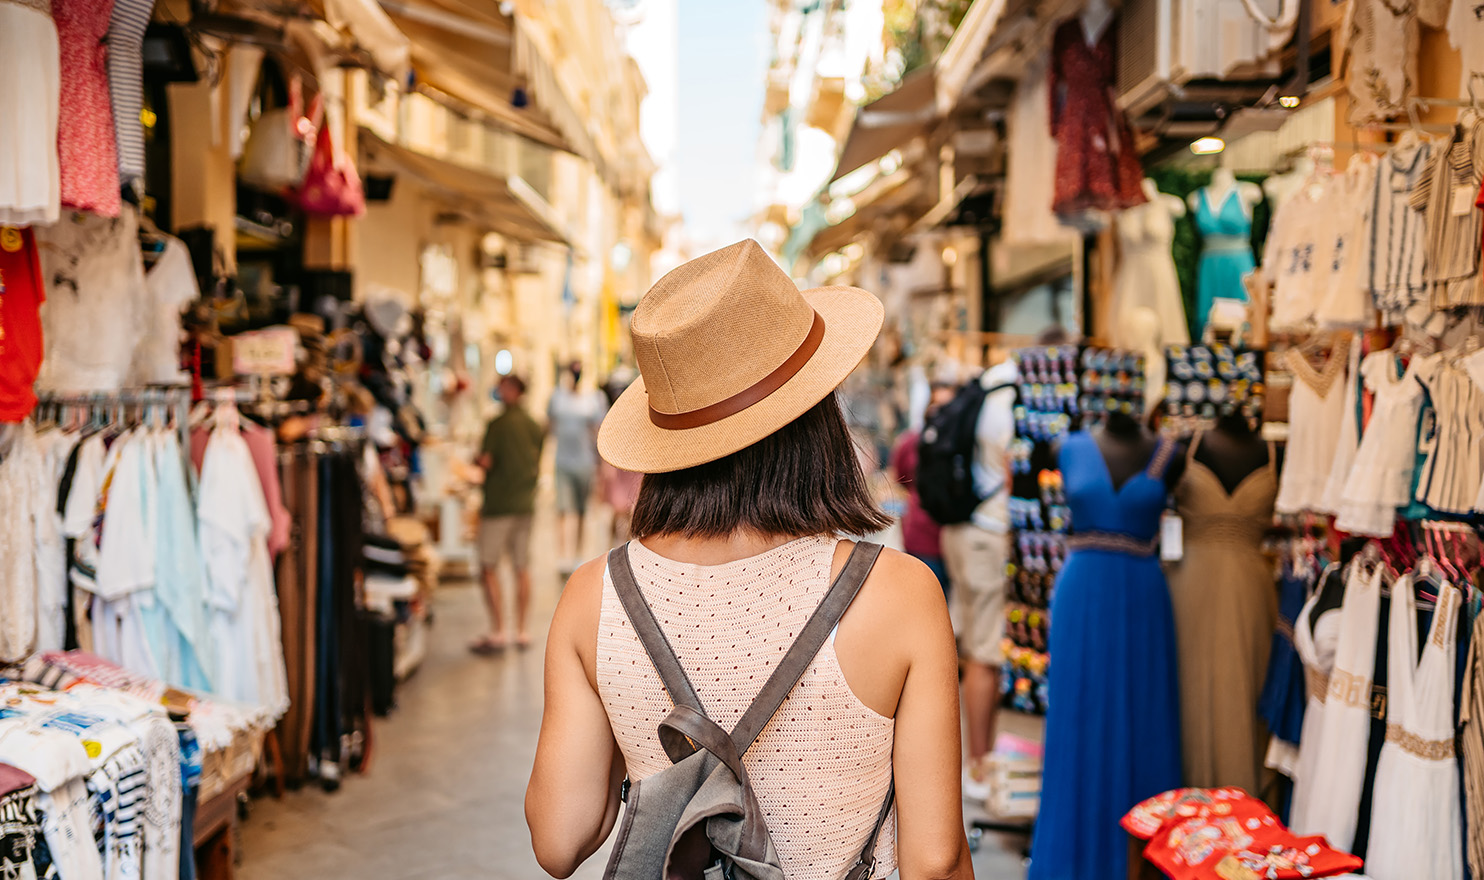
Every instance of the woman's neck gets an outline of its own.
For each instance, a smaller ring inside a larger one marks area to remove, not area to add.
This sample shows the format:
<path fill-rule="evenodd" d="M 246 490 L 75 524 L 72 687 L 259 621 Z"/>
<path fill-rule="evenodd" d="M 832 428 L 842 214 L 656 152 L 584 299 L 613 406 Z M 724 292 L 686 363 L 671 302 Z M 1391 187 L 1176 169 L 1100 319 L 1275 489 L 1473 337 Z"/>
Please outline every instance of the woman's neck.
<path fill-rule="evenodd" d="M 691 537 L 672 533 L 652 535 L 640 539 L 640 543 L 652 552 L 676 562 L 699 565 L 720 565 L 759 555 L 798 539 L 798 536 L 767 535 L 756 532 L 737 532 L 726 536 Z"/>

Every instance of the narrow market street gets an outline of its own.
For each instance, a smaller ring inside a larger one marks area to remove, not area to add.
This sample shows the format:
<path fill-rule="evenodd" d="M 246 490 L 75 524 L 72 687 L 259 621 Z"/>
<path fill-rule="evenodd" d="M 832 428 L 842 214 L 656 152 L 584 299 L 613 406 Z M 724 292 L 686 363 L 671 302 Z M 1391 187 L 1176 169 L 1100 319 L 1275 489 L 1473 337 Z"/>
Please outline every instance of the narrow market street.
<path fill-rule="evenodd" d="M 276 801 L 271 796 L 256 798 L 242 827 L 243 859 L 239 879 L 386 877 L 393 870 L 405 880 L 537 880 L 546 876 L 533 859 L 523 814 L 524 793 L 540 723 L 543 637 L 531 650 L 482 659 L 464 648 L 483 628 L 485 611 L 474 580 L 446 581 L 436 595 L 430 652 L 410 686 L 398 690 L 398 708 L 373 727 L 372 765 L 369 774 L 350 776 L 335 794 L 311 784 Z M 549 496 L 540 508 L 534 542 L 533 631 L 544 635 L 559 596 L 554 519 Z M 979 880 L 1018 880 L 1025 875 L 1013 839 L 1000 843 L 988 836 L 974 860 Z M 580 880 L 602 877 L 607 846 L 573 875 Z M 585 547 L 589 557 L 602 552 L 607 523 L 598 521 Z"/>

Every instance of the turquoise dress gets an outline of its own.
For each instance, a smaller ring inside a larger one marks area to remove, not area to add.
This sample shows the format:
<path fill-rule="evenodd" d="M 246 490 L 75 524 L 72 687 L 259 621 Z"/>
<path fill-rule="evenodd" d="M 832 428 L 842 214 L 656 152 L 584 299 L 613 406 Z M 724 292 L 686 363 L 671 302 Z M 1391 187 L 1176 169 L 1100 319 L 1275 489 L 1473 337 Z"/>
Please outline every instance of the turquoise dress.
<path fill-rule="evenodd" d="M 1242 279 L 1256 267 L 1251 244 L 1252 221 L 1241 203 L 1237 187 L 1233 187 L 1214 211 L 1207 197 L 1207 187 L 1198 191 L 1194 222 L 1202 238 L 1202 250 L 1197 273 L 1197 294 L 1193 316 L 1192 339 L 1201 339 L 1214 300 L 1218 298 L 1233 299 L 1245 302 L 1249 299 Z"/>

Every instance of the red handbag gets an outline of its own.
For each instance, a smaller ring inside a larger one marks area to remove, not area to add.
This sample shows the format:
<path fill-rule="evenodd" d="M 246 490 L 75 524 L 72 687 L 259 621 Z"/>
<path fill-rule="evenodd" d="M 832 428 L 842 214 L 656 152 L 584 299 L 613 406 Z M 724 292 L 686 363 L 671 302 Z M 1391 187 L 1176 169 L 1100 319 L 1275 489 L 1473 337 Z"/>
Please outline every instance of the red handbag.
<path fill-rule="evenodd" d="M 298 203 L 305 212 L 328 216 L 349 216 L 358 217 L 364 214 L 366 205 L 362 183 L 349 156 L 334 149 L 331 139 L 328 124 L 322 124 L 319 128 L 310 164 L 298 192 Z"/>

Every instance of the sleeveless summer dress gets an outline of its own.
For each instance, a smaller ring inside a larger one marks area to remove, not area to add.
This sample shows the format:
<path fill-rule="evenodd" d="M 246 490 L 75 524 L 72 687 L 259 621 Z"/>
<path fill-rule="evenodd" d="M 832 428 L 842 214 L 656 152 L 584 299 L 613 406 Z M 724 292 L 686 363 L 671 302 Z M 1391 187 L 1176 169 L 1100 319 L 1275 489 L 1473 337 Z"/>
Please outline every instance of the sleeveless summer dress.
<path fill-rule="evenodd" d="M 860 852 L 877 819 L 891 781 L 895 723 L 866 707 L 848 687 L 830 639 L 743 759 L 788 880 L 837 880 Z M 752 557 L 720 565 L 694 565 L 663 558 L 635 540 L 628 545 L 635 580 L 697 691 L 707 714 L 725 730 L 734 726 L 828 590 L 836 539 L 807 536 Z M 636 634 L 605 569 L 597 647 L 597 675 L 600 695 L 631 779 L 641 780 L 671 765 L 657 738 L 658 726 L 674 707 Z M 895 818 L 891 818 L 879 837 L 874 878 L 886 877 L 895 870 Z"/>
<path fill-rule="evenodd" d="M 1116 488 L 1097 443 L 1087 432 L 1077 432 L 1064 439 L 1059 460 L 1075 532 L 1069 543 L 1072 551 L 1057 580 L 1051 606 L 1049 693 L 1041 800 L 1029 871 L 1029 880 L 1081 880 L 1126 875 L 1129 840 L 1118 823 L 1125 812 L 1144 799 L 1181 785 L 1180 724 L 1174 623 L 1168 588 L 1154 548 L 1167 490 L 1162 478 L 1176 447 L 1173 441 L 1162 439 L 1147 468 Z"/>
<path fill-rule="evenodd" d="M 1324 701 L 1322 729 L 1311 738 L 1307 714 L 1303 740 L 1300 746 L 1300 777 L 1297 781 L 1291 827 L 1296 834 L 1323 834 L 1333 846 L 1349 851 L 1354 841 L 1360 800 L 1364 788 L 1371 718 L 1371 698 L 1383 568 L 1354 564 L 1349 571 L 1340 616 L 1338 639 Z M 1309 714 L 1317 714 L 1311 701 Z"/>
<path fill-rule="evenodd" d="M 1291 775 L 1294 781 L 1289 820 L 1291 828 L 1306 827 L 1310 804 L 1318 794 L 1313 787 L 1320 755 L 1319 745 L 1322 739 L 1330 677 L 1333 670 L 1342 615 L 1342 607 L 1331 608 L 1316 615 L 1315 610 L 1329 578 L 1344 576 L 1337 565 L 1332 565 L 1322 574 L 1316 587 L 1307 598 L 1294 623 L 1294 647 L 1303 664 L 1307 695 L 1296 764 Z"/>
<path fill-rule="evenodd" d="M 1243 207 L 1239 194 L 1239 187 L 1233 186 L 1217 206 L 1210 205 L 1206 187 L 1199 189 L 1193 220 L 1202 238 L 1202 249 L 1197 271 L 1197 290 L 1193 322 L 1194 338 L 1201 338 L 1212 305 L 1217 298 L 1233 299 L 1246 302 L 1248 298 L 1242 278 L 1256 267 L 1251 243 L 1252 219 Z"/>
<path fill-rule="evenodd" d="M 1460 880 L 1464 876 L 1462 826 L 1458 768 L 1454 756 L 1455 730 L 1453 716 L 1457 621 L 1462 599 L 1457 587 L 1445 582 L 1438 592 L 1437 607 L 1419 660 L 1417 645 L 1417 605 L 1412 575 L 1405 575 L 1393 585 L 1389 630 L 1386 739 L 1376 773 L 1370 838 L 1365 873 L 1376 880 Z"/>
<path fill-rule="evenodd" d="M 1278 608 L 1272 568 L 1260 549 L 1263 536 L 1270 523 L 1277 489 L 1273 450 L 1269 449 L 1269 463 L 1249 475 L 1230 493 L 1217 476 L 1194 456 L 1202 437 L 1198 434 L 1191 443 L 1187 467 L 1175 493 L 1176 508 L 1183 519 L 1184 557 L 1170 573 L 1170 591 L 1175 615 L 1179 664 L 1185 785 L 1200 788 L 1236 787 L 1256 793 L 1267 734 L 1255 711 L 1266 675 Z"/>
<path fill-rule="evenodd" d="M 1117 225 L 1122 255 L 1114 284 L 1115 313 L 1125 320 L 1134 308 L 1148 307 L 1159 318 L 1161 346 L 1188 344 L 1190 340 L 1185 311 L 1171 248 L 1174 234 L 1174 220 L 1165 202 L 1168 197 L 1161 194 L 1154 201 L 1128 209 L 1118 215 Z M 1125 348 L 1132 340 L 1124 340 Z M 1119 333 L 1127 332 L 1120 326 Z"/>

